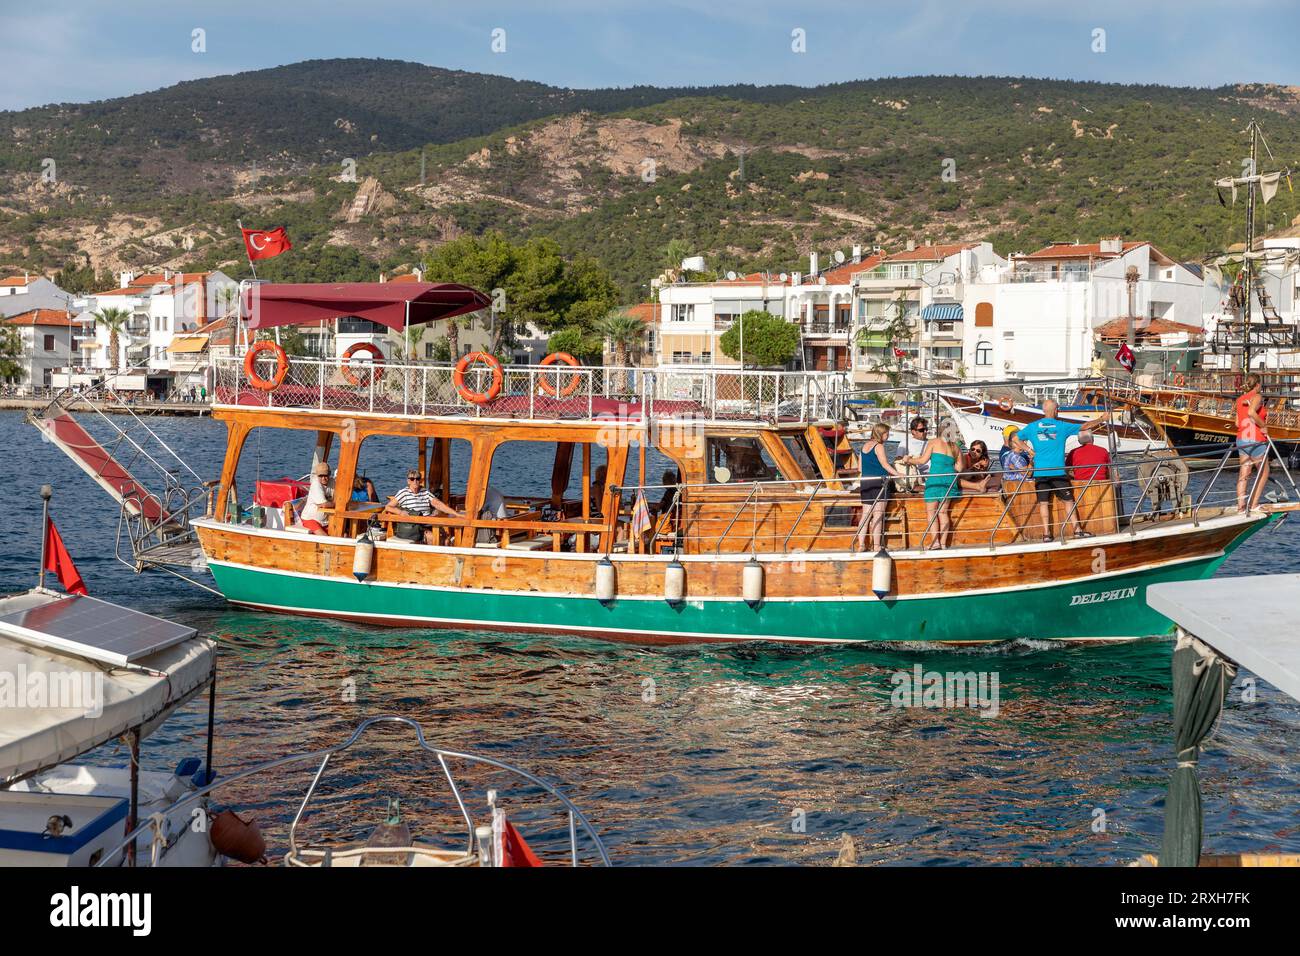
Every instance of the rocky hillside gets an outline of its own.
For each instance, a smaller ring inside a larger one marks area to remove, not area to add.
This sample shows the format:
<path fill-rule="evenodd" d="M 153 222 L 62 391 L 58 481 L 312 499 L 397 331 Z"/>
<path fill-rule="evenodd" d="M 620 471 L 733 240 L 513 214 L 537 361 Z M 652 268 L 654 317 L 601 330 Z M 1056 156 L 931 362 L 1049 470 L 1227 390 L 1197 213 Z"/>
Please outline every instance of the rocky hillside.
<path fill-rule="evenodd" d="M 0 263 L 51 269 L 70 261 L 98 269 L 217 266 L 243 272 L 235 222 L 288 226 L 296 250 L 267 265 L 266 275 L 287 279 L 365 278 L 416 261 L 427 248 L 465 233 L 497 228 L 513 238 L 552 236 L 568 253 L 589 252 L 605 262 L 631 299 L 663 264 L 667 243 L 679 239 L 720 269 L 789 268 L 809 251 L 917 239 L 988 238 L 1004 253 L 1050 241 L 1113 234 L 1151 238 L 1177 257 L 1197 257 L 1238 238 L 1242 207 L 1220 206 L 1211 181 L 1239 170 L 1247 146 L 1241 131 L 1251 115 L 1260 118 L 1279 166 L 1300 156 L 1300 89 L 1262 86 L 1196 90 L 997 78 L 930 77 L 857 82 L 817 88 L 573 90 L 389 61 L 333 60 L 198 81 L 119 100 L 1 114 Z M 1285 188 L 1265 210 L 1266 224 L 1287 225 L 1300 210 L 1296 195 Z"/>

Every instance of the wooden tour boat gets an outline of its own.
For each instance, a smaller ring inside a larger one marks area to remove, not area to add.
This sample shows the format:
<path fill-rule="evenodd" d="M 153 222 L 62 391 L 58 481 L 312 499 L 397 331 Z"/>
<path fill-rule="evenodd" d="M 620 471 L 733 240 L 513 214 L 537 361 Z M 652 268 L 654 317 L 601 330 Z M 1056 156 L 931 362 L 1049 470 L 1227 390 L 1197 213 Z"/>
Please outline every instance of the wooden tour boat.
<path fill-rule="evenodd" d="M 841 428 L 848 386 L 843 373 L 710 369 L 585 368 L 566 363 L 503 368 L 483 355 L 468 355 L 456 366 L 287 358 L 261 346 L 246 356 L 216 359 L 213 416 L 228 428 L 224 466 L 205 494 L 181 496 L 200 517 L 173 505 L 151 520 L 126 476 L 123 509 L 143 530 L 132 534 L 136 567 L 173 563 L 193 533 L 218 590 L 231 602 L 258 609 L 395 626 L 566 633 L 643 642 L 749 641 L 978 643 L 1020 639 L 1113 640 L 1169 632 L 1171 624 L 1144 602 L 1150 583 L 1207 577 L 1250 535 L 1297 507 L 1300 494 L 1282 467 L 1261 510 L 1237 512 L 1234 472 L 1179 479 L 1167 458 L 1118 458 L 1106 476 L 1075 480 L 1075 502 L 1051 500 L 1052 543 L 1043 543 L 1031 479 L 1007 484 L 1005 493 L 963 494 L 952 504 L 953 539 L 940 551 L 920 490 L 901 482 L 887 512 L 882 552 L 853 552 L 862 509 L 855 479 L 838 468 L 824 436 Z M 349 489 L 365 468 L 369 445 L 409 441 L 409 464 L 456 514 L 425 517 L 388 513 L 338 494 L 323 535 L 299 527 L 293 502 L 252 505 L 236 478 L 250 438 L 275 441 L 289 431 L 314 437 L 314 461 L 329 461 L 335 489 Z M 336 303 L 313 287 L 266 287 L 249 328 L 266 328 L 336 312 L 378 316 L 355 285 Z M 523 493 L 493 464 L 505 447 L 522 441 L 550 450 L 550 494 Z M 650 480 L 651 455 L 677 472 L 668 484 Z M 398 539 L 399 524 L 430 529 L 425 543 Z M 36 423 L 53 432 L 68 417 L 57 406 Z M 489 512 L 489 480 L 506 505 Z M 1089 537 L 1076 539 L 1069 529 L 1076 516 Z M 428 287 L 411 283 L 408 294 L 425 297 Z M 453 461 L 467 465 L 467 474 L 453 475 Z"/>

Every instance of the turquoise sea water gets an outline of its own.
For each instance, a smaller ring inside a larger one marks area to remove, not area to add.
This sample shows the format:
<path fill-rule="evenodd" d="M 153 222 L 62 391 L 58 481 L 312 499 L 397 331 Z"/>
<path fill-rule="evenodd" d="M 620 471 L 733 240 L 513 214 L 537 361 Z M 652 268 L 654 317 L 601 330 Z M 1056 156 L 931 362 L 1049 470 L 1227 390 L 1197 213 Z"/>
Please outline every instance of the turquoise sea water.
<path fill-rule="evenodd" d="M 137 576 L 113 558 L 116 506 L 15 412 L 0 419 L 9 522 L 0 545 L 0 592 L 33 585 L 39 558 L 40 483 L 55 484 L 53 514 L 93 594 L 192 624 L 220 642 L 216 766 L 228 770 L 341 740 L 365 716 L 393 712 L 420 720 L 429 739 L 452 749 L 477 749 L 556 781 L 599 827 L 617 864 L 825 863 L 833 859 L 842 833 L 854 835 L 863 862 L 898 864 L 1121 863 L 1158 848 L 1166 773 L 1171 767 L 1169 641 L 1153 640 L 1103 647 L 1008 646 L 974 651 L 901 652 L 860 648 L 783 649 L 753 645 L 647 649 L 576 638 L 380 629 L 242 611 L 162 574 Z M 1240 676 L 1202 766 L 1207 852 L 1300 851 L 1295 751 L 1300 739 L 1300 706 L 1261 682 L 1256 703 L 1243 701 Z M 380 817 L 383 795 L 400 794 L 418 835 L 441 833 L 454 821 L 436 763 L 415 756 L 404 733 L 385 730 L 342 758 L 328 777 L 310 832 L 362 832 Z M 891 678 L 920 664 L 925 672 L 983 672 L 998 677 L 1001 709 L 994 718 L 970 709 L 893 708 Z M 282 846 L 287 822 L 311 776 L 304 768 L 238 786 L 227 800 L 266 823 L 273 846 Z M 1223 568 L 1224 576 L 1300 570 L 1294 524 L 1250 540 Z M 208 420 L 162 419 L 154 425 L 204 477 L 215 475 L 224 445 L 224 428 Z M 194 702 L 145 743 L 145 765 L 160 770 L 201 749 L 206 703 Z M 306 471 L 310 446 L 266 440 L 250 445 L 240 482 Z M 559 852 L 563 822 L 518 788 L 503 793 L 543 855 Z M 550 462 L 523 447 L 493 477 L 506 494 L 549 488 Z M 362 461 L 384 492 L 396 489 L 414 443 L 374 443 Z M 475 787 L 504 781 L 470 772 L 465 781 Z M 96 759 L 120 763 L 125 753 L 110 745 Z"/>

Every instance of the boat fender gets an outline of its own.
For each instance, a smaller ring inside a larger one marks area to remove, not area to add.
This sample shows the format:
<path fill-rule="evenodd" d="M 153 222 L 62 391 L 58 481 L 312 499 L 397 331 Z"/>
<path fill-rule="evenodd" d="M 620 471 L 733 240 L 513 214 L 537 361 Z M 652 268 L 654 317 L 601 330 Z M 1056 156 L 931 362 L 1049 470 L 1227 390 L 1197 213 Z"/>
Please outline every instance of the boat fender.
<path fill-rule="evenodd" d="M 595 574 L 595 593 L 597 600 L 606 605 L 610 604 L 614 600 L 616 593 L 616 570 L 612 562 L 607 557 L 596 563 Z"/>
<path fill-rule="evenodd" d="M 872 590 L 877 598 L 883 599 L 890 593 L 892 585 L 892 558 L 886 550 L 882 549 L 874 555 L 872 562 Z"/>
<path fill-rule="evenodd" d="M 375 548 L 368 535 L 362 535 L 356 539 L 354 549 L 354 558 L 352 568 L 353 575 L 360 582 L 364 582 L 372 573 Z"/>
<path fill-rule="evenodd" d="M 211 822 L 209 834 L 212 846 L 220 854 L 245 864 L 266 863 L 266 842 L 255 820 L 244 820 L 231 810 L 225 810 L 215 815 Z"/>
<path fill-rule="evenodd" d="M 253 388 L 264 391 L 272 391 L 282 384 L 289 371 L 289 364 L 287 354 L 283 348 L 274 341 L 265 339 L 255 342 L 247 351 L 243 365 L 244 371 L 249 383 Z M 271 379 L 263 379 L 256 371 L 257 358 L 263 352 L 269 352 L 274 355 L 276 362 L 276 371 Z"/>
<path fill-rule="evenodd" d="M 549 353 L 539 362 L 539 366 L 548 366 L 557 362 L 561 362 L 573 368 L 579 367 L 579 362 L 570 354 L 563 352 Z M 568 384 L 558 391 L 558 397 L 565 398 L 573 394 L 581 384 L 582 375 L 570 375 Z M 538 387 L 546 394 L 552 397 L 557 397 L 557 386 L 548 382 L 545 376 L 538 376 Z M 558 384 L 559 374 L 555 375 Z"/>
<path fill-rule="evenodd" d="M 358 387 L 368 387 L 382 368 L 385 362 L 385 355 L 378 346 L 367 342 L 358 342 L 347 349 L 342 356 L 342 373 L 345 379 L 352 385 Z M 365 352 L 371 355 L 372 359 L 370 369 L 363 369 L 360 373 L 351 366 L 351 359 L 360 352 Z"/>
<path fill-rule="evenodd" d="M 764 568 L 752 557 L 744 566 L 742 574 L 742 591 L 745 602 L 752 608 L 761 603 L 764 597 Z"/>
<path fill-rule="evenodd" d="M 682 564 L 675 559 L 666 566 L 664 576 L 664 598 L 670 604 L 679 604 L 684 601 L 685 591 L 685 570 Z"/>

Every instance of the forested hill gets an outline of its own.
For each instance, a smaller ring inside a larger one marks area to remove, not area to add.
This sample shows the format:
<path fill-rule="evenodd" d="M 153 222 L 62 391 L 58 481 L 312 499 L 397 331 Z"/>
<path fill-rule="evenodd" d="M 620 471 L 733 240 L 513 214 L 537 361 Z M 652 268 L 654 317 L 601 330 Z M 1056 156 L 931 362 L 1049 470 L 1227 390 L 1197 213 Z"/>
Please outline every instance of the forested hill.
<path fill-rule="evenodd" d="M 50 269 L 71 261 L 100 269 L 240 266 L 235 221 L 288 226 L 296 249 L 267 267 L 276 278 L 366 278 L 417 259 L 432 246 L 460 235 L 498 229 L 513 239 L 550 237 L 567 253 L 598 256 L 632 299 L 662 266 L 668 244 L 705 254 L 717 269 L 792 268 L 809 251 L 919 240 L 991 239 L 1003 254 L 1049 241 L 1118 234 L 1153 240 L 1172 255 L 1190 259 L 1239 239 L 1241 206 L 1220 205 L 1211 181 L 1240 171 L 1246 121 L 1259 117 L 1279 167 L 1300 162 L 1300 89 L 1252 85 L 1204 90 L 1005 78 L 920 77 L 864 81 L 820 87 L 579 90 L 392 61 L 323 60 L 204 80 L 117 100 L 0 113 L 0 265 Z M 1264 225 L 1287 226 L 1300 210 L 1296 194 L 1284 188 L 1264 211 Z M 57 174 L 41 178 L 51 158 Z"/>

